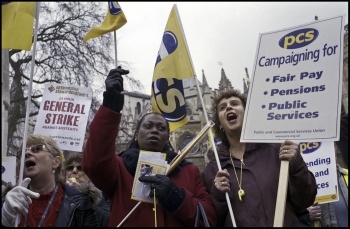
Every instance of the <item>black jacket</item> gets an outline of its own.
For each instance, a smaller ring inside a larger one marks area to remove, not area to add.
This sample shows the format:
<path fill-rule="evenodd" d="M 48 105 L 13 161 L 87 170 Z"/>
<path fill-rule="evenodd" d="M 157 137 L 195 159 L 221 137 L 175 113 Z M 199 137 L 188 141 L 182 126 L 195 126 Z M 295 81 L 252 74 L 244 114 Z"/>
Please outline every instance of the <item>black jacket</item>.
<path fill-rule="evenodd" d="M 62 201 L 58 217 L 55 226 L 58 227 L 97 227 L 98 223 L 96 217 L 96 213 L 93 209 L 92 201 L 89 196 L 85 195 L 74 189 L 64 184 L 62 184 L 65 194 Z"/>

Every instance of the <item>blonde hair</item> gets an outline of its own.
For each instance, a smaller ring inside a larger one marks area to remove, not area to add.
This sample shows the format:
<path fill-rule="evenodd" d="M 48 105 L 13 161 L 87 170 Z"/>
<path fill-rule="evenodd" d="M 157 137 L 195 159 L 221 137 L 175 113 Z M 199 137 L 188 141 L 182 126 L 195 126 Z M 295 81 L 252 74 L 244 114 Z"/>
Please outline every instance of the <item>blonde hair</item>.
<path fill-rule="evenodd" d="M 61 159 L 61 161 L 59 165 L 55 170 L 55 178 L 56 182 L 62 182 L 65 180 L 64 179 L 61 172 L 63 161 L 64 160 L 63 153 L 56 143 L 56 141 L 49 136 L 43 135 L 28 135 L 27 142 L 27 146 L 31 146 L 41 144 L 45 145 L 49 150 L 54 157 L 59 156 Z"/>

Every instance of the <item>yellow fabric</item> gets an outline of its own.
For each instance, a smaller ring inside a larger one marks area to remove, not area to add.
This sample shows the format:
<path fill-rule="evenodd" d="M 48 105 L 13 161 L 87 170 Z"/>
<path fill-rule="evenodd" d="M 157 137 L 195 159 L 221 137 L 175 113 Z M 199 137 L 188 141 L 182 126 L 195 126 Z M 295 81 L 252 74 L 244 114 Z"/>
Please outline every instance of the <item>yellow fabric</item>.
<path fill-rule="evenodd" d="M 96 26 L 92 27 L 88 33 L 86 35 L 83 40 L 85 44 L 89 39 L 98 37 L 103 35 L 109 32 L 118 30 L 120 28 L 127 23 L 127 20 L 118 2 L 108 2 L 108 8 L 107 13 L 104 20 L 100 26 Z M 114 11 L 112 10 L 117 10 L 118 12 L 117 13 L 113 13 Z"/>
<path fill-rule="evenodd" d="M 167 78 L 186 79 L 190 78 L 194 76 L 194 72 L 191 61 L 186 41 L 185 36 L 182 31 L 182 29 L 179 18 L 177 16 L 177 10 L 176 5 L 174 5 L 169 16 L 169 18 L 164 31 L 170 31 L 175 34 L 175 35 L 178 40 L 178 46 L 176 50 L 170 54 L 156 65 L 154 69 L 153 80 L 161 78 Z"/>
<path fill-rule="evenodd" d="M 30 51 L 31 50 L 33 33 L 34 16 L 35 12 L 36 2 L 10 2 L 2 5 L 2 48 L 14 49 Z"/>
<path fill-rule="evenodd" d="M 345 181 L 347 186 L 348 186 L 348 169 L 343 168 L 343 170 L 347 171 L 345 172 L 347 173 L 343 175 L 343 177 Z"/>
<path fill-rule="evenodd" d="M 211 139 L 209 139 L 209 149 L 212 149 L 213 147 L 213 145 Z M 211 133 L 212 131 L 212 136 L 214 140 L 214 144 L 215 142 L 215 134 L 212 128 L 210 128 Z M 208 134 L 208 138 L 210 138 L 209 132 Z"/>
<path fill-rule="evenodd" d="M 170 46 L 170 49 L 175 47 L 175 40 L 177 40 L 177 46 L 174 50 L 168 51 L 163 41 L 163 37 L 157 57 L 156 65 L 154 69 L 153 78 L 153 85 L 157 79 L 164 78 L 168 79 L 168 86 L 171 87 L 174 79 L 181 80 L 190 78 L 194 76 L 194 72 L 185 37 L 183 33 L 180 20 L 178 14 L 176 5 L 174 5 L 170 13 L 163 36 L 167 34 L 169 38 L 175 36 L 173 40 L 174 43 Z M 152 85 L 152 98 L 151 96 L 152 111 L 163 114 L 171 114 L 175 111 L 181 110 L 182 116 L 178 116 L 173 119 L 165 117 L 169 122 L 171 132 L 184 125 L 189 121 L 186 112 L 183 108 L 185 104 L 183 88 L 181 92 L 178 88 L 172 88 L 166 91 L 166 95 L 161 96 L 155 92 L 155 87 Z"/>

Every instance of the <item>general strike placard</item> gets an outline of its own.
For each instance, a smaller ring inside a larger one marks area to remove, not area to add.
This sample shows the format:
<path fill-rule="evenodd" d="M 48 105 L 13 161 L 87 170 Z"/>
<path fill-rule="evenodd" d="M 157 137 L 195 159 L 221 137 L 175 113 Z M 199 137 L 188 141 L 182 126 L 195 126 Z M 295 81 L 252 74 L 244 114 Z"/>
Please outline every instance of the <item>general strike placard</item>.
<path fill-rule="evenodd" d="M 85 87 L 50 83 L 45 88 L 34 132 L 34 134 L 42 134 L 51 136 L 58 144 L 61 150 L 82 151 L 86 129 L 87 122 L 92 99 L 92 89 L 89 87 Z"/>

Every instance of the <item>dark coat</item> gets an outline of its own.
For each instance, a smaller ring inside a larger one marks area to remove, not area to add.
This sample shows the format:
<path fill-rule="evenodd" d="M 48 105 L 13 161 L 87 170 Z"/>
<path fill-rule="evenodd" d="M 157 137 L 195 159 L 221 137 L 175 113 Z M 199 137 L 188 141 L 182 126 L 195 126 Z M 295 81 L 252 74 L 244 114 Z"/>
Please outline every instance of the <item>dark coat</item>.
<path fill-rule="evenodd" d="M 229 195 L 235 221 L 237 227 L 273 227 L 279 179 L 280 168 L 281 162 L 279 158 L 279 154 L 280 144 L 267 144 L 247 143 L 242 169 L 243 173 L 242 178 L 242 189 L 246 192 L 242 202 L 237 195 L 238 189 L 237 181 L 230 158 L 228 148 L 221 144 L 217 149 L 222 170 L 226 168 L 230 175 L 230 183 L 231 185 Z M 299 153 L 296 160 L 289 164 L 289 172 L 287 197 L 285 209 L 284 226 L 289 226 L 298 227 L 300 223 L 295 213 L 312 205 L 315 199 L 317 192 L 316 181 L 314 175 L 310 172 L 301 155 Z M 225 194 L 221 192 L 212 184 L 218 169 L 216 161 L 210 161 L 203 171 L 202 175 L 204 184 L 212 195 L 216 206 L 218 218 L 218 226 L 232 226 L 232 221 L 228 209 Z M 233 159 L 237 174 L 240 179 L 241 172 L 241 161 L 237 159 Z"/>
<path fill-rule="evenodd" d="M 58 227 L 97 227 L 98 225 L 95 209 L 94 211 L 93 208 L 92 202 L 89 196 L 83 194 L 73 188 L 72 188 L 64 184 L 62 184 L 65 193 L 56 222 L 55 226 Z"/>
<path fill-rule="evenodd" d="M 90 125 L 90 134 L 84 149 L 83 166 L 84 171 L 95 185 L 98 188 L 109 198 L 111 205 L 111 216 L 108 226 L 116 227 L 139 202 L 131 199 L 134 176 L 132 172 L 132 166 L 126 167 L 123 158 L 119 155 L 115 155 L 115 141 L 118 134 L 121 114 L 113 111 L 101 106 Z M 157 226 L 160 227 L 185 227 L 193 227 L 195 219 L 196 207 L 200 200 L 205 210 L 211 225 L 216 225 L 216 219 L 215 208 L 211 197 L 202 183 L 201 174 L 197 166 L 189 163 L 181 167 L 177 172 L 173 172 L 168 176 L 177 186 L 185 191 L 185 199 L 175 212 L 171 213 L 164 209 L 162 205 L 158 203 L 156 207 L 157 219 Z M 135 227 L 139 226 L 146 227 L 155 227 L 155 212 L 153 211 L 154 205 L 150 203 L 146 203 L 142 202 L 130 215 L 122 225 L 123 226 Z M 137 161 L 131 154 L 128 160 Z"/>
<path fill-rule="evenodd" d="M 108 199 L 100 190 L 95 187 L 91 181 L 89 181 L 89 182 L 81 184 L 79 191 L 84 194 L 89 195 L 93 203 L 93 208 L 95 209 L 96 213 L 97 220 L 99 225 L 99 227 L 107 227 L 108 225 L 110 214 L 110 204 Z"/>

